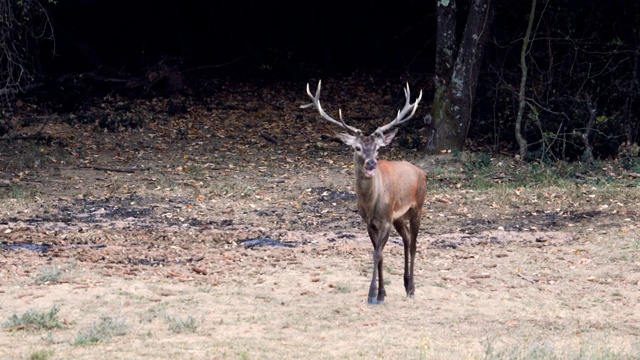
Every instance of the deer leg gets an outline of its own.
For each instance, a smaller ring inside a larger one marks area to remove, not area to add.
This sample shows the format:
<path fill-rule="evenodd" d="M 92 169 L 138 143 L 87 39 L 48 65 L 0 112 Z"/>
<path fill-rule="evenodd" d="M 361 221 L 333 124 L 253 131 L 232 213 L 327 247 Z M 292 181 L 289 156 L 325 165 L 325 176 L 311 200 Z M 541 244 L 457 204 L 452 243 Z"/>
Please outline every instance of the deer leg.
<path fill-rule="evenodd" d="M 408 297 L 413 297 L 415 288 L 414 285 L 414 272 L 415 258 L 417 247 L 417 239 L 418 233 L 420 228 L 421 216 L 420 212 L 416 212 L 410 219 L 410 230 L 411 234 L 410 253 L 409 278 L 408 283 L 408 287 L 406 288 Z M 405 249 L 405 260 L 406 258 L 406 247 Z"/>
<path fill-rule="evenodd" d="M 378 280 L 378 284 L 377 303 L 379 304 L 383 304 L 386 293 L 384 286 L 383 271 L 383 257 L 382 252 L 384 248 L 384 244 L 382 244 L 380 252 L 380 256 L 378 264 L 378 274 L 379 278 Z"/>
<path fill-rule="evenodd" d="M 410 247 L 412 244 L 412 238 L 409 237 L 409 231 L 406 222 L 400 219 L 394 222 L 394 226 L 397 232 L 399 233 L 403 240 L 404 250 L 404 286 L 408 297 L 413 297 L 413 283 L 411 275 L 413 270 L 409 267 L 413 260 L 412 259 L 410 263 Z"/>
<path fill-rule="evenodd" d="M 378 267 L 377 265 L 379 261 L 380 256 L 377 250 L 378 246 L 377 245 L 378 234 L 379 232 L 377 228 L 373 224 L 369 224 L 367 228 L 368 232 L 374 248 L 373 259 L 373 273 L 368 295 L 368 304 L 376 304 L 376 289 L 377 291 L 376 283 Z"/>
<path fill-rule="evenodd" d="M 387 242 L 390 230 L 389 226 L 385 226 L 381 229 L 377 229 L 374 225 L 368 225 L 368 231 L 374 246 L 373 261 L 373 272 L 368 297 L 368 304 L 383 304 L 386 293 L 384 288 L 383 271 L 383 265 L 382 252 Z"/>

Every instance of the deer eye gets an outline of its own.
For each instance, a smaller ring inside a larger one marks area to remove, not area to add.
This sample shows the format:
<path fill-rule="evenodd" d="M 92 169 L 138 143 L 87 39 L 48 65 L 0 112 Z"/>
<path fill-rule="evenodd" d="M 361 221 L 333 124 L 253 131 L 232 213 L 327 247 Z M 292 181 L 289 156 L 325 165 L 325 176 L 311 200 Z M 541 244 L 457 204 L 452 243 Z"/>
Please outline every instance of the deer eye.
<path fill-rule="evenodd" d="M 362 147 L 360 145 L 356 145 L 358 146 L 355 146 L 355 151 L 358 152 L 362 152 Z"/>

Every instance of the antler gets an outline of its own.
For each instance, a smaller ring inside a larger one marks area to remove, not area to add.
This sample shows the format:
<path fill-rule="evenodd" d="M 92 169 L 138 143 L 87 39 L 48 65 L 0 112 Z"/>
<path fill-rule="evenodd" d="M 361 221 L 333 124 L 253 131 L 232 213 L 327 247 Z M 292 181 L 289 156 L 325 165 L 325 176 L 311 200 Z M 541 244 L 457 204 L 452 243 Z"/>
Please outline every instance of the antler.
<path fill-rule="evenodd" d="M 375 133 L 381 136 L 385 133 L 384 132 L 398 125 L 402 124 L 412 118 L 416 111 L 418 105 L 421 100 L 422 96 L 422 89 L 420 92 L 419 96 L 413 104 L 410 103 L 410 90 L 408 82 L 404 90 L 406 98 L 406 101 L 403 109 L 399 110 L 397 116 L 394 120 L 387 124 L 376 129 L 374 133 Z M 406 114 L 410 112 L 410 114 Z"/>
<path fill-rule="evenodd" d="M 329 116 L 322 108 L 319 100 L 321 88 L 321 81 L 319 81 L 316 92 L 315 96 L 311 94 L 309 83 L 307 83 L 307 93 L 312 100 L 312 103 L 301 105 L 300 108 L 306 108 L 315 107 L 323 118 L 331 122 L 344 128 L 357 134 L 361 134 L 361 130 L 351 126 L 347 125 L 344 121 L 342 116 L 341 109 L 339 109 L 339 115 L 340 121 L 338 121 Z"/>

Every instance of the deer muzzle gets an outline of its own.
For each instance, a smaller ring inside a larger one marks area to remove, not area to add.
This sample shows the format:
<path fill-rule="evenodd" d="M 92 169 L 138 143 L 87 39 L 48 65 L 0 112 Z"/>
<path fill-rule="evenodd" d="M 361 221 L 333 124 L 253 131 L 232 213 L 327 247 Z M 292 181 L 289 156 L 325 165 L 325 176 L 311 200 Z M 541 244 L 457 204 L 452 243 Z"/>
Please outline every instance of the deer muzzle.
<path fill-rule="evenodd" d="M 370 177 L 374 175 L 377 167 L 377 161 L 374 159 L 368 159 L 366 160 L 365 161 L 364 166 L 363 168 L 365 176 Z"/>

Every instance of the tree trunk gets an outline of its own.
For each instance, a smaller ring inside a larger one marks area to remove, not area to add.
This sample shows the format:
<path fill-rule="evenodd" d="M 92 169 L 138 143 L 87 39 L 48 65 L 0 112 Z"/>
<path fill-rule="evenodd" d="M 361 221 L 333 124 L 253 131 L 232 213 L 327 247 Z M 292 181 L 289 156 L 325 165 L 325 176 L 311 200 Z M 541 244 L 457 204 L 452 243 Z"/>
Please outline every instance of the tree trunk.
<path fill-rule="evenodd" d="M 473 100 L 475 94 L 484 46 L 488 38 L 489 28 L 493 19 L 493 4 L 491 0 L 472 0 L 470 6 L 466 24 L 461 39 L 457 39 L 456 30 L 457 7 L 455 0 L 439 0 L 437 4 L 438 17 L 436 61 L 436 87 L 431 116 L 433 120 L 434 133 L 428 146 L 428 152 L 438 152 L 448 150 L 462 150 L 470 124 Z"/>

